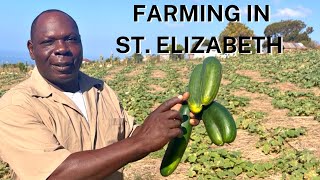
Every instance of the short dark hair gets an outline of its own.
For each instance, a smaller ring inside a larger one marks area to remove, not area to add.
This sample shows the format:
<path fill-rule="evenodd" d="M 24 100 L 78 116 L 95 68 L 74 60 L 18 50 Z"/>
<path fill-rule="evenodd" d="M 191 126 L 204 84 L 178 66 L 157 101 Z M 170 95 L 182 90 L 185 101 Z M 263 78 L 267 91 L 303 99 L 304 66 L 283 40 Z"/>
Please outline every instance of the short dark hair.
<path fill-rule="evenodd" d="M 33 36 L 37 22 L 40 16 L 42 16 L 44 14 L 53 12 L 57 12 L 62 13 L 68 16 L 74 23 L 77 29 L 78 29 L 78 27 L 76 21 L 68 14 L 60 10 L 56 9 L 48 9 L 50 10 L 46 10 L 40 13 L 33 21 L 31 26 L 30 35 L 31 41 L 33 38 Z"/>

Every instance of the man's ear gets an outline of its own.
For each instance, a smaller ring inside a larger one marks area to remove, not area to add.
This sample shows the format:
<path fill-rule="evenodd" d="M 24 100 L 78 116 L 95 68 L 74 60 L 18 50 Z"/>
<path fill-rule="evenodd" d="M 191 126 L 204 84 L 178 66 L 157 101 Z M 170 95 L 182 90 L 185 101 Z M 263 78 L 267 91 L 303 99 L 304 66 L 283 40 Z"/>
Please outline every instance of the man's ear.
<path fill-rule="evenodd" d="M 29 49 L 29 54 L 31 58 L 31 59 L 35 60 L 34 52 L 33 49 L 33 45 L 31 40 L 28 40 L 27 45 L 28 51 Z"/>

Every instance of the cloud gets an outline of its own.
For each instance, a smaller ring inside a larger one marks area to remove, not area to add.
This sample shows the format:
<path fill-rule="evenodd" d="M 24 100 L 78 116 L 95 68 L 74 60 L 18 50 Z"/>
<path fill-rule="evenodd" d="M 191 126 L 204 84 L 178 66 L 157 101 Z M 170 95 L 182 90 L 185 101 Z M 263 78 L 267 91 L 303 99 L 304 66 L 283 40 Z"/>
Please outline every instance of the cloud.
<path fill-rule="evenodd" d="M 274 15 L 273 15 L 274 17 L 285 18 L 303 18 L 309 16 L 312 12 L 311 10 L 303 7 L 299 7 L 295 8 L 288 8 L 278 9 Z"/>

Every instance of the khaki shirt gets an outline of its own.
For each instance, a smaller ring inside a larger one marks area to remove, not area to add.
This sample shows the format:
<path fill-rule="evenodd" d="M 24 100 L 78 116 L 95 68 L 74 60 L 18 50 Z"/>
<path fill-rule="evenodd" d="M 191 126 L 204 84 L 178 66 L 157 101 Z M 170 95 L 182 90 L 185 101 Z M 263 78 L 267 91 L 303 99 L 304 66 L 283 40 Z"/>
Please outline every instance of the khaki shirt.
<path fill-rule="evenodd" d="M 16 179 L 44 180 L 72 153 L 80 151 L 98 149 L 104 147 L 128 137 L 132 132 L 134 128 L 133 118 L 129 116 L 121 107 L 117 97 L 113 90 L 100 80 L 94 79 L 81 72 L 79 77 L 80 83 L 80 88 L 83 93 L 88 117 L 88 122 L 83 115 L 76 104 L 62 92 L 50 85 L 40 74 L 37 69 L 34 69 L 31 77 L 7 92 L 0 100 L 0 154 L 2 159 L 8 163 L 14 172 Z M 123 179 L 122 169 L 107 179 Z"/>

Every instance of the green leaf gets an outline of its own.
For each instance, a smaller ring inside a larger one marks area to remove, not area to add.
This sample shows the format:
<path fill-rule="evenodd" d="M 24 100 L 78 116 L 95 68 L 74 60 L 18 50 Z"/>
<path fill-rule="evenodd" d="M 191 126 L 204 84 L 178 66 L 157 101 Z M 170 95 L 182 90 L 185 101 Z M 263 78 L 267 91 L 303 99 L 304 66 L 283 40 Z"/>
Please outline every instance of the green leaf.
<path fill-rule="evenodd" d="M 226 175 L 225 171 L 217 171 L 216 173 L 219 178 L 224 178 Z"/>
<path fill-rule="evenodd" d="M 255 168 L 256 171 L 261 172 L 265 170 L 265 166 L 264 165 L 259 163 L 260 164 L 255 164 L 254 168 Z"/>
<path fill-rule="evenodd" d="M 264 166 L 267 171 L 271 169 L 272 169 L 273 165 L 270 163 L 265 163 Z"/>
<path fill-rule="evenodd" d="M 225 159 L 223 163 L 223 168 L 225 169 L 230 168 L 234 166 L 234 163 L 229 160 L 230 159 Z"/>
<path fill-rule="evenodd" d="M 243 171 L 243 169 L 242 168 L 237 166 L 238 167 L 233 168 L 232 170 L 237 176 L 240 175 Z"/>
<path fill-rule="evenodd" d="M 191 170 L 189 170 L 188 173 L 188 177 L 190 177 L 191 178 L 196 176 L 197 174 L 195 171 Z"/>
<path fill-rule="evenodd" d="M 251 172 L 247 172 L 246 175 L 251 178 L 252 177 L 256 176 L 255 175 L 255 173 Z"/>
<path fill-rule="evenodd" d="M 269 154 L 271 149 L 269 144 L 264 144 L 262 148 L 263 153 L 265 154 Z"/>
<path fill-rule="evenodd" d="M 295 130 L 291 129 L 287 131 L 288 138 L 289 136 L 291 138 L 296 137 L 296 133 Z"/>
<path fill-rule="evenodd" d="M 194 154 L 192 154 L 188 157 L 188 161 L 192 163 L 195 163 L 197 158 Z"/>

